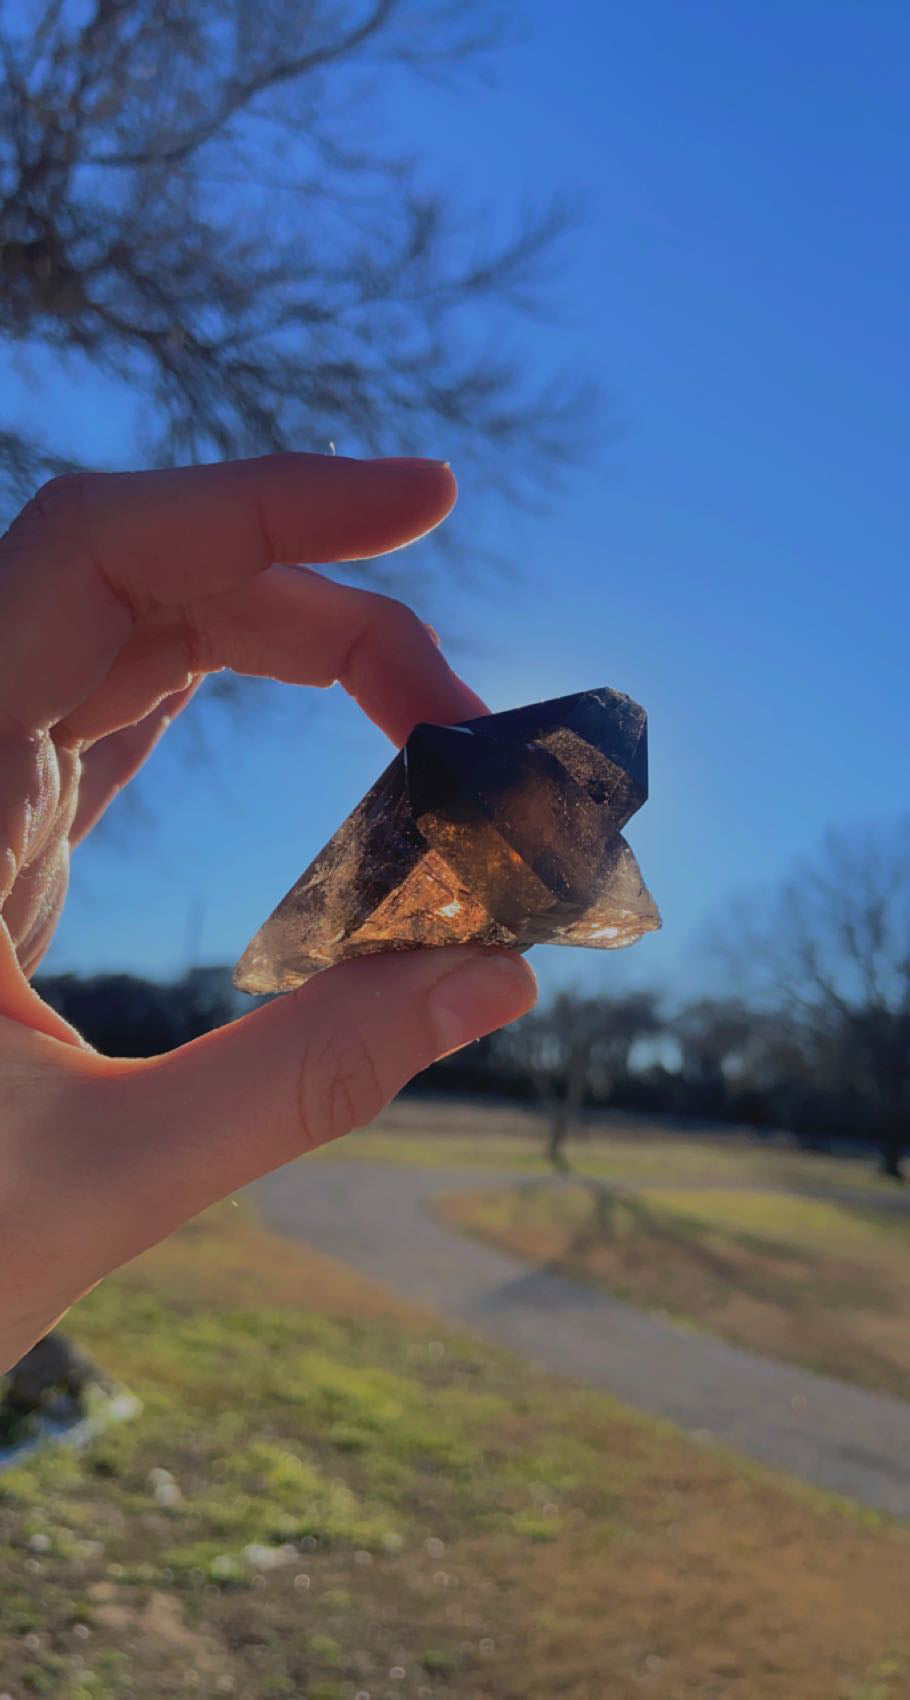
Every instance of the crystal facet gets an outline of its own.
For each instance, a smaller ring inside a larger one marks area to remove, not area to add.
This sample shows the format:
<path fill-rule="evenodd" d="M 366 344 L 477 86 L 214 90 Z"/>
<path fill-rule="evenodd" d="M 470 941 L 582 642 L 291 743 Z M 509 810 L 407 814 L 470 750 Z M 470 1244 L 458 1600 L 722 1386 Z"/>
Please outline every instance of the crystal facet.
<path fill-rule="evenodd" d="M 660 916 L 620 830 L 647 798 L 646 713 L 627 697 L 606 687 L 453 725 L 418 724 L 400 752 L 253 938 L 234 972 L 235 985 L 250 993 L 292 990 L 322 968 L 349 957 L 428 946 L 475 943 L 525 949 L 538 942 L 615 949 L 660 926 Z"/>

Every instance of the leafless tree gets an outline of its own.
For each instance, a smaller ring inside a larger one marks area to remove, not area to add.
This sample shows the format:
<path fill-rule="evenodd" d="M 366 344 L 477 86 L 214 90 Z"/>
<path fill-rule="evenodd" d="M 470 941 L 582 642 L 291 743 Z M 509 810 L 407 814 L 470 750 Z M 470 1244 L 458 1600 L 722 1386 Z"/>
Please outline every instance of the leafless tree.
<path fill-rule="evenodd" d="M 540 1098 L 550 1110 L 547 1144 L 548 1158 L 556 1169 L 563 1172 L 569 1167 L 564 1146 L 589 1092 L 605 1097 L 629 1075 L 630 1053 L 638 1040 L 659 1033 L 662 1023 L 656 997 L 645 990 L 611 998 L 585 996 L 565 991 L 503 1035 L 507 1063 L 531 1079 Z"/>
<path fill-rule="evenodd" d="M 352 453 L 430 452 L 469 462 L 502 494 L 530 497 L 579 435 L 577 419 L 586 398 L 564 378 L 539 383 L 506 348 L 505 326 L 515 312 L 530 308 L 565 211 L 558 205 L 501 218 L 497 237 L 485 240 L 469 208 L 430 184 L 426 162 L 401 154 L 382 136 L 383 86 L 487 72 L 509 40 L 514 9 L 495 0 L 100 0 L 0 0 L 0 360 L 16 361 L 41 348 L 77 377 L 101 373 L 143 402 L 144 442 L 129 447 L 131 460 L 184 461 L 342 443 Z M 45 475 L 78 462 L 80 445 L 56 441 L 44 415 L 32 430 L 20 429 L 0 399 L 0 507 L 10 508 Z"/>
<path fill-rule="evenodd" d="M 764 1027 L 755 1012 L 739 999 L 703 997 L 685 1005 L 674 1015 L 670 1029 L 680 1048 L 683 1076 L 696 1084 L 728 1083 L 753 1073 L 764 1038 Z"/>
<path fill-rule="evenodd" d="M 765 1017 L 769 1068 L 851 1101 L 857 1117 L 880 1140 L 882 1172 L 900 1179 L 902 1157 L 910 1140 L 910 817 L 885 831 L 830 834 L 814 856 L 807 858 L 768 900 L 743 906 L 729 928 L 736 940 L 730 947 L 740 988 L 749 990 Z"/>

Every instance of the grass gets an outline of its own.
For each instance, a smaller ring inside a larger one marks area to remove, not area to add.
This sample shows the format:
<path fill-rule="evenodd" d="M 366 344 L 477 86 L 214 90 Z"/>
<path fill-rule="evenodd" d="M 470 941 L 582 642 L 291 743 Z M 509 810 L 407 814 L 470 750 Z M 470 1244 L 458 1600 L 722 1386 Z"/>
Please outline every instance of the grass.
<path fill-rule="evenodd" d="M 874 1196 L 893 1197 L 895 1184 L 879 1176 L 869 1160 L 818 1155 L 789 1147 L 781 1142 L 719 1132 L 708 1127 L 679 1132 L 645 1120 L 612 1116 L 588 1124 L 570 1142 L 570 1159 L 579 1173 L 641 1185 L 744 1185 L 809 1192 L 822 1189 L 857 1191 Z M 370 1129 L 355 1133 L 315 1154 L 316 1161 L 375 1161 L 421 1168 L 494 1170 L 526 1176 L 551 1172 L 545 1154 L 546 1117 L 536 1109 L 491 1103 L 432 1100 L 408 1096 L 394 1102 Z"/>
<path fill-rule="evenodd" d="M 223 1206 L 92 1294 L 69 1319 L 73 1335 L 145 1401 L 141 1417 L 99 1436 L 82 1454 L 50 1449 L 0 1476 L 0 1692 L 14 1700 L 167 1700 L 233 1695 L 245 1700 L 605 1700 L 899 1700 L 910 1684 L 910 1540 L 906 1532 L 691 1442 L 603 1397 L 571 1387 L 402 1306 L 340 1266 L 265 1235 L 245 1213 Z"/>
<path fill-rule="evenodd" d="M 602 1201 L 590 1185 L 571 1180 L 489 1190 L 446 1198 L 439 1206 L 447 1219 L 528 1259 L 598 1283 L 638 1304 L 688 1320 L 738 1344 L 910 1400 L 910 1210 L 877 1210 L 863 1191 L 837 1202 L 748 1190 L 666 1188 L 617 1197 L 602 1220 L 597 1214 Z"/>

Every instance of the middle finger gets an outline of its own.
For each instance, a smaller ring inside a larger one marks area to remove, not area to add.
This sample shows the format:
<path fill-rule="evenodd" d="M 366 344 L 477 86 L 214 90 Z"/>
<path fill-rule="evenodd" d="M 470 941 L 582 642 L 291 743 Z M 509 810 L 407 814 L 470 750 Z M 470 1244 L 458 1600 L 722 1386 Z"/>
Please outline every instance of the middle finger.
<path fill-rule="evenodd" d="M 304 568 L 276 566 L 244 585 L 188 605 L 175 616 L 142 623 L 124 647 L 104 682 L 55 732 L 56 741 L 86 743 L 140 719 L 167 695 L 185 688 L 194 675 L 229 668 L 238 673 L 325 688 L 337 680 L 375 723 L 400 745 L 419 719 L 449 723 L 485 712 L 481 699 L 453 672 L 425 626 L 409 608 L 394 599 L 336 583 Z"/>

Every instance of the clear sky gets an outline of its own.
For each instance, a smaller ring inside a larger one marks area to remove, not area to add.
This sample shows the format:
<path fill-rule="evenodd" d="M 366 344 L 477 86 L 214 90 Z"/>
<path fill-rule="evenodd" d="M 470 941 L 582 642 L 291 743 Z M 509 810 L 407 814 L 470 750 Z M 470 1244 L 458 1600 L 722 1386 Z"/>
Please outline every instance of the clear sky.
<path fill-rule="evenodd" d="M 683 990 L 700 974 L 699 934 L 732 893 L 773 880 L 831 824 L 889 819 L 910 802 L 910 717 L 907 703 L 910 393 L 907 68 L 910 63 L 910 9 L 900 0 L 859 7 L 853 0 L 636 0 L 537 1 L 528 40 L 503 60 L 497 88 L 468 93 L 398 87 L 390 93 L 388 124 L 422 149 L 428 176 L 455 185 L 462 204 L 510 209 L 561 185 L 582 197 L 587 221 L 567 244 L 551 291 L 559 320 L 524 334 L 526 359 L 546 366 L 566 354 L 601 378 L 616 426 L 541 518 L 487 513 L 467 477 L 460 495 L 473 529 L 514 560 L 513 576 L 470 591 L 432 582 L 440 568 L 425 545 L 414 552 L 414 601 L 453 642 L 461 669 L 496 709 L 595 684 L 612 684 L 641 700 L 651 714 L 652 798 L 628 833 L 664 915 L 665 930 L 624 955 L 535 951 L 545 981 L 606 989 L 633 978 Z M 342 697 L 276 699 L 252 695 L 239 724 L 210 710 L 201 717 L 217 762 L 193 762 L 186 738 L 154 758 L 143 793 L 147 817 L 121 816 L 110 835 L 78 855 L 71 903 L 47 967 L 177 973 L 192 959 L 230 961 L 386 761 L 383 740 Z M 79 431 L 116 458 L 108 416 L 89 401 Z"/>

